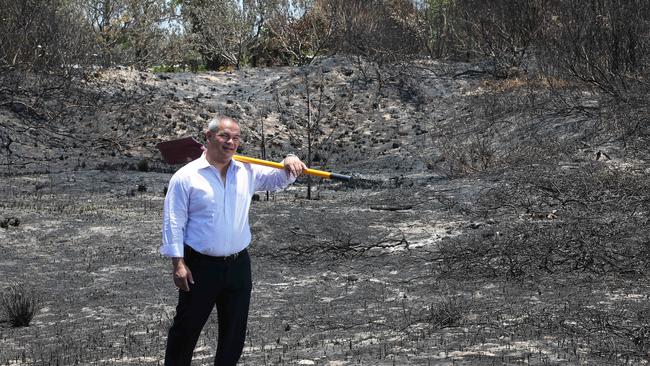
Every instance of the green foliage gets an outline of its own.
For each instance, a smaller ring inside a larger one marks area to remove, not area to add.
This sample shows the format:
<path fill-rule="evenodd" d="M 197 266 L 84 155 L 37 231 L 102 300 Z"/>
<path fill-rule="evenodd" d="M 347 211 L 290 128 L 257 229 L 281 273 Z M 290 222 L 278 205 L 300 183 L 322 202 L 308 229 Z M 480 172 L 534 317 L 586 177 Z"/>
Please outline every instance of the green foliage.
<path fill-rule="evenodd" d="M 102 63 L 108 66 L 118 63 L 145 66 L 165 58 L 164 51 L 172 29 L 163 25 L 172 21 L 175 5 L 163 0 L 155 0 L 144 2 L 132 0 L 81 0 L 81 6 L 85 15 L 85 19 L 92 28 L 96 43 L 100 50 Z"/>
<path fill-rule="evenodd" d="M 216 71 L 219 67 L 231 65 L 241 66 L 252 46 L 257 40 L 263 17 L 263 9 L 262 4 L 255 1 L 246 1 L 242 3 L 235 1 L 222 1 L 218 2 L 185 0 L 182 7 L 182 15 L 191 38 L 192 48 L 202 55 L 207 68 Z"/>
<path fill-rule="evenodd" d="M 362 55 L 370 60 L 391 62 L 428 54 L 433 57 L 484 61 L 484 71 L 501 78 L 517 76 L 533 61 L 536 67 L 545 67 L 544 72 L 590 84 L 620 100 L 630 100 L 628 91 L 646 86 L 648 58 L 650 54 L 650 5 L 645 2 L 625 2 L 606 0 L 587 5 L 573 1 L 514 0 L 492 1 L 460 0 L 426 0 L 415 2 L 407 0 L 344 1 L 340 0 L 262 1 L 153 0 L 145 2 L 135 0 L 19 1 L 0 0 L 3 16 L 0 25 L 0 71 L 17 69 L 77 76 L 86 66 L 128 65 L 160 72 L 202 71 L 273 65 L 303 65 L 311 63 L 316 56 L 331 53 Z"/>
<path fill-rule="evenodd" d="M 454 5 L 452 0 L 426 0 L 425 15 L 427 23 L 428 35 L 427 44 L 427 48 L 430 54 L 441 54 L 445 52 L 441 48 L 445 46 L 443 40 L 449 30 L 448 27 L 448 19 L 450 8 Z"/>

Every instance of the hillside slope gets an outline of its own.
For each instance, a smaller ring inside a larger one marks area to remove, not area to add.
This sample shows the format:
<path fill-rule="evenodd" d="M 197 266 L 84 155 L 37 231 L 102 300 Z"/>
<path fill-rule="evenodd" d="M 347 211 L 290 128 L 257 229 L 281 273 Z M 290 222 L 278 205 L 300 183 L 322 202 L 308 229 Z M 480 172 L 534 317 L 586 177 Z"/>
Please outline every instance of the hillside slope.
<path fill-rule="evenodd" d="M 269 158 L 278 160 L 289 151 L 307 157 L 305 129 L 308 103 L 312 105 L 312 121 L 319 121 L 312 165 L 356 176 L 353 184 L 317 182 L 312 200 L 305 200 L 305 178 L 285 191 L 253 203 L 251 215 L 255 285 L 243 364 L 403 365 L 456 364 L 647 364 L 650 347 L 650 280 L 650 229 L 649 128 L 645 106 L 616 103 L 594 90 L 561 80 L 525 74 L 509 79 L 494 79 L 477 65 L 424 61 L 385 66 L 339 57 L 320 59 L 309 67 L 258 69 L 218 73 L 156 74 L 126 70 L 103 71 L 69 84 L 35 83 L 16 92 L 12 100 L 0 103 L 2 184 L 0 205 L 1 289 L 16 281 L 36 291 L 43 304 L 28 328 L 11 328 L 3 318 L 0 364 L 159 364 L 176 299 L 167 260 L 157 255 L 164 190 L 176 166 L 166 166 L 155 147 L 158 142 L 185 136 L 200 137 L 201 128 L 210 117 L 221 112 L 239 119 L 246 138 L 242 153 L 260 157 L 263 133 Z M 217 330 L 214 316 L 208 323 L 194 359 L 200 364 L 211 364 Z"/>

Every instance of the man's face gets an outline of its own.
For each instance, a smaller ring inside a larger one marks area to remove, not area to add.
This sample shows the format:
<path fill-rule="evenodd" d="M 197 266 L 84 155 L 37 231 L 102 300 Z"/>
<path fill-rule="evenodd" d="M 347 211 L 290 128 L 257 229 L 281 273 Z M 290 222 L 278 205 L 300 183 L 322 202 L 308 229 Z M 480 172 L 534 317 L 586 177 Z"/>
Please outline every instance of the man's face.
<path fill-rule="evenodd" d="M 229 160 L 235 154 L 240 143 L 241 135 L 240 129 L 237 123 L 231 120 L 223 120 L 220 124 L 216 132 L 208 131 L 206 133 L 207 148 L 208 152 L 214 160 L 220 161 Z"/>

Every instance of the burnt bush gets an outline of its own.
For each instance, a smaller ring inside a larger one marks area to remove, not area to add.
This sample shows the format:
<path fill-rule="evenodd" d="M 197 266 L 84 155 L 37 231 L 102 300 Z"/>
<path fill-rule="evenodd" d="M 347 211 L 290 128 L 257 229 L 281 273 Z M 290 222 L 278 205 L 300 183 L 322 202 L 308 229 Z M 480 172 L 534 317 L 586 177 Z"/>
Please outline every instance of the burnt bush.
<path fill-rule="evenodd" d="M 536 328 L 550 330 L 561 340 L 559 343 L 573 348 L 572 352 L 575 352 L 576 340 L 589 345 L 589 353 L 598 357 L 610 361 L 626 359 L 626 363 L 635 363 L 647 358 L 650 342 L 650 323 L 647 315 L 649 310 L 647 302 L 625 301 L 621 302 L 614 308 L 594 307 L 593 301 L 587 296 L 575 296 L 582 292 L 592 290 L 588 288 L 583 290 L 578 290 L 570 298 L 564 299 L 559 303 L 539 309 L 529 310 L 527 316 L 530 323 Z"/>
<path fill-rule="evenodd" d="M 519 0 L 487 1 L 461 0 L 457 1 L 428 1 L 425 10 L 429 32 L 428 50 L 433 56 L 486 60 L 482 71 L 501 77 L 519 76 L 522 72 L 542 70 L 545 74 L 564 77 L 593 86 L 619 100 L 632 102 L 645 96 L 648 59 L 650 26 L 646 20 L 650 14 L 650 4 L 638 1 L 624 2 L 608 0 L 586 4 L 572 1 L 525 1 Z"/>
<path fill-rule="evenodd" d="M 483 226 L 478 230 L 471 230 L 458 237 L 444 241 L 440 248 L 441 270 L 450 276 L 471 273 L 479 276 L 525 278 L 538 275 L 583 272 L 601 275 L 630 276 L 645 275 L 650 262 L 650 234 L 637 229 L 648 225 L 648 183 L 643 175 L 597 163 L 577 167 L 561 168 L 539 167 L 508 174 L 508 184 L 484 191 L 471 209 L 466 211 L 491 224 Z"/>
<path fill-rule="evenodd" d="M 82 22 L 83 17 L 78 10 L 66 5 L 65 1 L 58 0 L 45 2 L 35 0 L 19 1 L 11 1 L 1 0 L 0 6 L 3 10 L 2 22 L 0 22 L 0 70 L 5 72 L 17 69 L 38 72 L 64 74 L 76 73 L 81 67 L 90 63 L 94 49 L 92 44 L 91 29 Z"/>
<path fill-rule="evenodd" d="M 489 60 L 484 70 L 498 77 L 512 77 L 513 69 L 520 67 L 535 46 L 535 40 L 542 30 L 543 16 L 546 7 L 545 3 L 538 1 L 509 0 L 505 1 L 483 1 L 461 0 L 452 2 L 442 1 L 431 1 L 426 9 L 426 15 L 430 30 L 428 49 L 433 56 L 466 59 L 480 58 Z"/>
<path fill-rule="evenodd" d="M 16 227 L 20 225 L 20 219 L 15 217 L 6 217 L 0 220 L 0 228 L 4 228 L 5 229 L 9 228 L 9 226 Z"/>
<path fill-rule="evenodd" d="M 548 72 L 555 70 L 585 83 L 589 84 L 618 99 L 629 100 L 635 97 L 629 93 L 637 94 L 636 88 L 648 89 L 643 77 L 647 72 L 650 27 L 646 21 L 650 13 L 650 4 L 636 1 L 626 2 L 607 0 L 586 5 L 568 1 L 558 2 L 549 8 L 544 18 L 544 33 L 540 40 L 540 55 Z"/>
<path fill-rule="evenodd" d="M 138 161 L 136 165 L 137 170 L 141 172 L 148 172 L 150 169 L 149 165 L 149 161 L 146 159 L 142 159 Z"/>
<path fill-rule="evenodd" d="M 23 327 L 28 326 L 39 308 L 39 300 L 34 290 L 29 288 L 24 284 L 20 284 L 16 283 L 7 288 L 0 299 L 0 303 L 2 310 L 8 322 L 14 327 Z"/>
<path fill-rule="evenodd" d="M 541 219 L 549 222 L 527 223 L 500 226 L 497 232 L 483 231 L 477 234 L 467 235 L 445 242 L 441 248 L 441 255 L 443 271 L 449 274 L 472 273 L 483 276 L 496 277 L 524 278 L 542 274 L 563 274 L 575 272 L 586 272 L 605 275 L 610 274 L 620 275 L 643 274 L 648 268 L 648 249 L 643 239 L 634 238 L 628 227 L 622 228 L 607 227 L 601 223 L 588 220 L 566 220 L 569 222 L 554 222 L 550 213 Z"/>
<path fill-rule="evenodd" d="M 42 130 L 38 138 L 49 142 L 53 145 L 67 139 L 59 129 L 64 116 L 74 113 L 67 103 L 86 105 L 91 104 L 86 101 L 75 100 L 80 93 L 71 85 L 79 82 L 88 66 L 92 64 L 95 49 L 92 42 L 91 29 L 84 24 L 82 14 L 64 1 L 57 0 L 45 2 L 33 0 L 19 1 L 8 1 L 0 0 L 0 6 L 3 10 L 0 26 L 0 108 L 4 108 L 26 121 L 36 121 L 57 120 L 57 125 L 52 128 L 39 126 Z M 24 159 L 13 142 L 17 142 L 16 136 L 23 136 L 27 135 L 12 124 L 8 123 L 3 131 L 5 135 L 0 151 L 7 157 L 9 165 Z"/>
<path fill-rule="evenodd" d="M 424 44 L 424 40 L 421 36 L 419 20 L 415 6 L 410 1 L 397 0 L 349 1 L 331 0 L 323 2 L 326 12 L 333 20 L 333 34 L 330 48 L 335 52 L 365 56 L 378 61 L 394 61 L 410 56 L 420 54 Z"/>
<path fill-rule="evenodd" d="M 467 303 L 460 299 L 455 297 L 447 297 L 438 302 L 431 303 L 428 308 L 428 313 L 425 318 L 429 324 L 431 324 L 434 328 L 439 329 L 457 326 L 461 324 L 463 318 L 468 311 L 468 307 Z"/>

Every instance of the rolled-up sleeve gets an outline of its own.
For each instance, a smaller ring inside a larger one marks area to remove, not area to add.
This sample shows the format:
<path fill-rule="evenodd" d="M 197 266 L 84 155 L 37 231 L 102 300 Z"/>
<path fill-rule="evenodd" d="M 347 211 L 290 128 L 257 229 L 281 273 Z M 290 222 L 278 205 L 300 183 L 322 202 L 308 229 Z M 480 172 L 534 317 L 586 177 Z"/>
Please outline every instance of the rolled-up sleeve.
<path fill-rule="evenodd" d="M 183 257 L 183 250 L 185 231 L 188 215 L 189 196 L 187 187 L 183 179 L 177 176 L 173 176 L 170 182 L 164 203 L 163 215 L 162 242 L 160 249 L 161 254 L 168 257 Z"/>
<path fill-rule="evenodd" d="M 278 169 L 257 165 L 253 165 L 255 184 L 255 191 L 275 191 L 283 189 L 294 182 L 295 182 L 296 178 L 283 169 Z"/>

